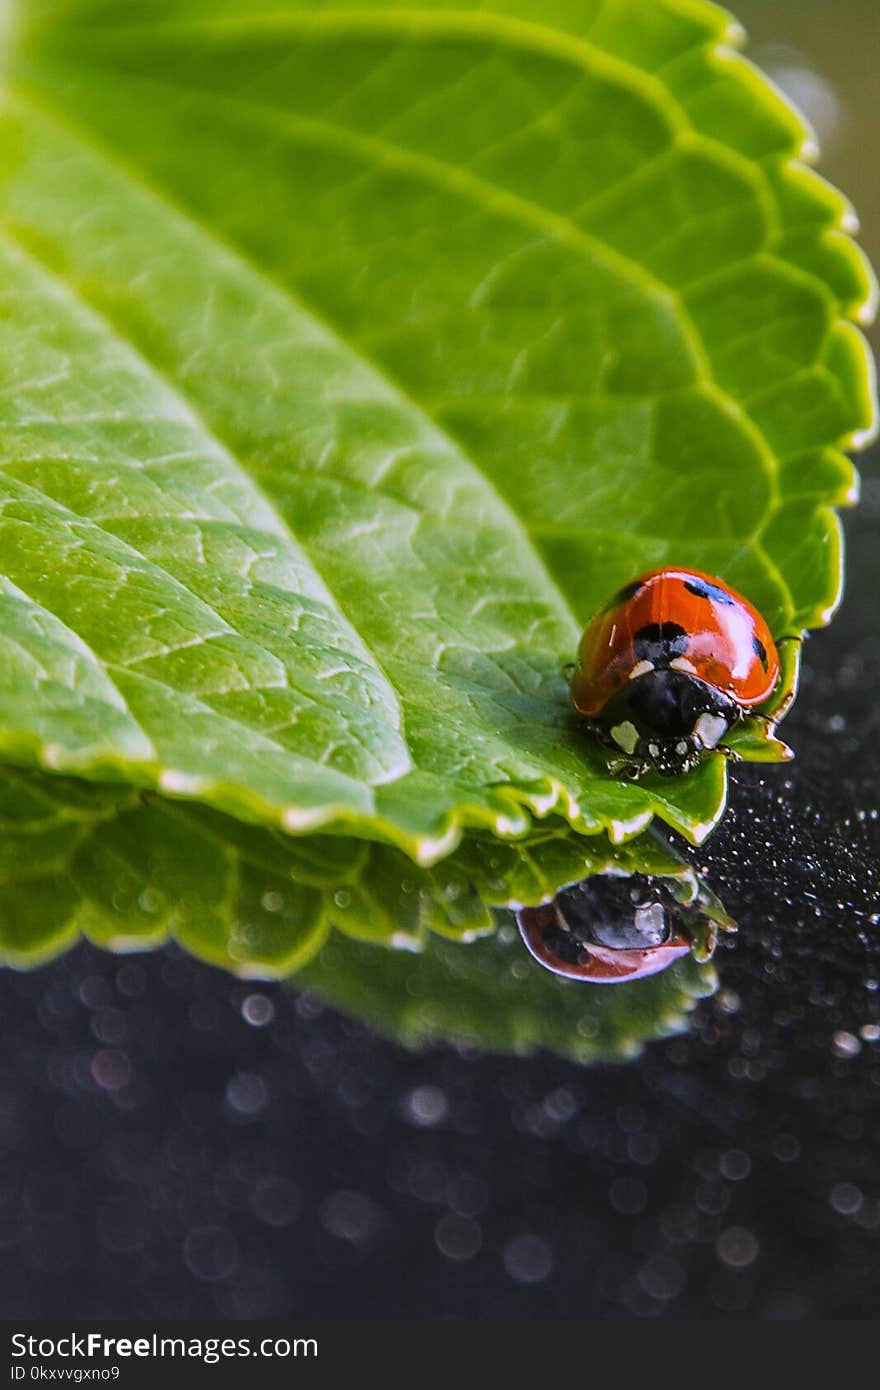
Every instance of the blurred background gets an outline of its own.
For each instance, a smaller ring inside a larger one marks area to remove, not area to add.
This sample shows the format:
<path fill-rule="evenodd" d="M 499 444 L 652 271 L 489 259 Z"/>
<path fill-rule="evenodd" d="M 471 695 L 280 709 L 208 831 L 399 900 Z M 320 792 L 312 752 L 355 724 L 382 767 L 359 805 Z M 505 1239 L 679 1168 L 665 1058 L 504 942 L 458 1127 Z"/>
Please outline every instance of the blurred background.
<path fill-rule="evenodd" d="M 750 36 L 747 53 L 779 85 L 809 119 L 819 139 L 821 154 L 818 166 L 821 173 L 851 198 L 861 222 L 860 241 L 876 267 L 880 254 L 880 181 L 876 175 L 880 140 L 880 114 L 877 109 L 877 60 L 880 55 L 880 9 L 870 0 L 741 0 L 732 8 Z M 876 323 L 870 333 L 875 350 L 880 340 Z"/>
<path fill-rule="evenodd" d="M 698 1007 L 691 1033 L 648 1047 L 637 1063 L 584 1069 L 550 1058 L 485 1057 L 445 1047 L 411 1054 L 294 989 L 236 981 L 175 951 L 117 959 L 85 946 L 38 972 L 0 975 L 0 1302 L 4 1316 L 249 1318 L 285 1316 L 871 1318 L 880 1311 L 880 956 L 877 939 L 880 755 L 877 523 L 880 503 L 875 454 L 863 459 L 864 505 L 847 519 L 849 566 L 846 604 L 832 627 L 809 642 L 802 697 L 787 727 L 799 755 L 790 769 L 738 772 L 731 814 L 699 860 L 741 931 L 718 955 L 721 989 Z M 875 0 L 741 0 L 738 13 L 752 38 L 750 53 L 807 112 L 823 146 L 821 170 L 856 203 L 868 254 L 880 261 L 880 118 L 877 107 L 880 13 Z"/>

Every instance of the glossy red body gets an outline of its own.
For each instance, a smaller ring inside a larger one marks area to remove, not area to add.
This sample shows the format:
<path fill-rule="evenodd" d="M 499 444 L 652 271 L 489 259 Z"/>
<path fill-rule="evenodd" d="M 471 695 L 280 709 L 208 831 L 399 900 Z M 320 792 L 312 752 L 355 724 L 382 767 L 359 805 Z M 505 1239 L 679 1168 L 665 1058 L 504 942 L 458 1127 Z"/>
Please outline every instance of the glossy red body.
<path fill-rule="evenodd" d="M 572 700 L 577 713 L 595 719 L 615 695 L 626 685 L 639 661 L 635 648 L 636 634 L 653 626 L 676 624 L 687 635 L 686 649 L 674 664 L 686 662 L 693 675 L 734 699 L 745 710 L 759 705 L 771 696 L 779 677 L 779 656 L 766 622 L 748 600 L 715 577 L 693 570 L 670 568 L 647 572 L 620 591 L 589 623 L 581 640 L 572 687 Z"/>
<path fill-rule="evenodd" d="M 663 970 L 691 951 L 691 944 L 683 934 L 677 932 L 664 944 L 643 949 L 614 949 L 594 943 L 582 943 L 582 952 L 586 958 L 583 962 L 574 963 L 564 960 L 554 951 L 545 938 L 558 924 L 556 905 L 552 902 L 533 908 L 522 908 L 516 914 L 522 938 L 529 951 L 536 960 L 554 973 L 568 978 L 598 983 L 620 983 L 649 976 Z"/>

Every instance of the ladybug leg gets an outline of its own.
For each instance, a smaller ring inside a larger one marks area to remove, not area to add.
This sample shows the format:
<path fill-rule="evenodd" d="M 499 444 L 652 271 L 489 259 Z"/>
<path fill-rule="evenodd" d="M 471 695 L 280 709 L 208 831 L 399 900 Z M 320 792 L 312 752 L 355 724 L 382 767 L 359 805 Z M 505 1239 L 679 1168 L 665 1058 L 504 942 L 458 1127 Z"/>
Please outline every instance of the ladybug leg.
<path fill-rule="evenodd" d="M 720 745 L 714 750 L 720 753 L 731 762 L 737 762 L 742 761 L 742 758 L 735 748 Z"/>
<path fill-rule="evenodd" d="M 620 748 L 611 738 L 607 730 L 600 724 L 594 721 L 589 721 L 589 726 L 599 743 L 606 752 L 605 768 L 612 778 L 629 781 L 636 781 L 650 770 L 648 764 L 638 762 L 631 756 L 623 756 Z M 608 756 L 609 752 L 615 756 Z"/>

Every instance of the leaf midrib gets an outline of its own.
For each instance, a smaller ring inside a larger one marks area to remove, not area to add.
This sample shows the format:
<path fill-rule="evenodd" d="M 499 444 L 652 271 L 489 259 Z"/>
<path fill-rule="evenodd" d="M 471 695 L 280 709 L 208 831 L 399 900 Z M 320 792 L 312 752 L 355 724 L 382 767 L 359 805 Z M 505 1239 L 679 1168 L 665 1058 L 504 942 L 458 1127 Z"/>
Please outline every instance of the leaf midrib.
<path fill-rule="evenodd" d="M 184 208 L 177 205 L 167 191 L 160 185 L 158 189 L 154 185 L 151 190 L 165 208 L 173 211 L 197 229 L 200 234 L 206 240 L 234 252 L 243 263 L 249 264 L 253 272 L 265 282 L 272 284 L 289 302 L 302 312 L 303 302 L 300 298 L 292 293 L 288 286 L 272 277 L 258 262 L 252 261 L 242 249 L 233 242 L 228 244 L 213 229 L 201 222 Z M 424 408 L 424 404 L 413 397 L 399 383 L 394 381 L 384 369 L 376 366 L 362 348 L 352 343 L 347 343 L 341 334 L 329 325 L 320 313 L 310 307 L 309 311 L 316 321 L 323 323 L 338 343 L 344 343 L 362 362 L 372 365 L 374 371 L 395 388 L 397 394 L 424 418 L 430 419 L 439 433 L 448 441 L 455 441 L 455 436 L 447 429 L 440 425 L 434 417 Z M 75 137 L 80 140 L 84 147 L 101 154 L 107 163 L 121 170 L 120 162 L 107 155 L 93 135 L 85 136 L 77 132 Z M 497 490 L 489 479 L 483 475 L 476 461 L 459 445 L 458 450 L 462 458 L 469 463 L 475 473 L 480 476 L 485 486 L 497 494 Z M 140 192 L 145 192 L 145 185 L 142 173 L 138 175 L 125 170 L 125 176 L 137 182 L 137 187 Z M 726 395 L 709 376 L 706 380 L 706 385 L 711 388 L 714 396 L 720 400 Z M 528 529 L 515 513 L 511 513 L 508 505 L 504 499 L 500 497 L 500 505 L 515 518 L 520 530 L 524 532 Z M 238 465 L 248 479 L 249 486 L 257 488 L 254 473 L 242 465 Z M 104 318 L 115 330 L 119 336 L 128 337 L 113 320 L 112 314 L 104 314 Z M 308 555 L 316 574 L 320 575 L 320 571 L 312 558 L 308 547 L 300 543 L 299 547 L 304 554 Z M 548 584 L 552 581 L 539 558 L 535 556 L 536 562 Z M 144 354 L 140 353 L 145 362 L 160 374 L 165 375 L 156 363 L 150 361 Z M 179 383 L 174 382 L 175 394 L 186 400 L 185 392 Z M 93 312 L 97 312 L 86 296 L 80 292 L 79 297 L 84 304 L 89 304 Z M 737 402 L 728 398 L 738 416 L 742 419 Z M 667 297 L 676 293 L 661 285 L 661 292 Z M 767 453 L 770 464 L 775 465 L 775 458 L 769 448 Z M 685 314 L 684 306 L 679 306 L 678 315 L 680 322 Z M 68 122 L 60 120 L 55 116 L 56 122 L 70 129 Z M 460 18 L 459 12 L 451 11 L 447 14 L 456 19 Z M 48 116 L 47 106 L 43 102 L 40 109 Z M 337 603 L 337 610 L 347 618 L 343 608 Z M 563 43 L 570 49 L 572 41 L 566 38 Z M 276 505 L 267 499 L 274 515 Z M 234 453 L 228 454 L 230 458 L 237 464 Z M 198 418 L 198 412 L 192 410 L 189 412 Z M 176 87 L 177 91 L 186 91 L 186 88 Z M 560 600 L 568 613 L 568 610 L 560 596 Z M 531 29 L 539 26 L 521 26 Z M 389 682 L 390 689 L 394 689 L 393 683 Z M 334 131 L 345 127 L 333 127 Z M 325 582 L 325 591 L 330 592 Z M 65 279 L 64 284 L 69 287 L 69 283 Z M 765 450 L 760 450 L 762 458 Z M 404 147 L 403 155 L 408 153 Z M 640 74 L 640 82 L 644 75 Z"/>
<path fill-rule="evenodd" d="M 125 346 L 138 370 L 157 379 L 186 413 L 187 422 L 261 500 L 277 523 L 276 537 L 290 544 L 294 550 L 307 557 L 329 607 L 357 637 L 363 649 L 393 696 L 398 716 L 398 731 L 405 743 L 404 714 L 397 689 L 373 649 L 347 614 L 319 568 L 310 550 L 295 534 L 270 497 L 261 488 L 254 474 L 243 465 L 217 431 L 208 424 L 177 381 L 169 375 L 155 358 L 149 358 L 123 331 L 120 325 L 97 306 L 26 244 L 4 223 L 0 233 L 7 245 L 31 264 L 56 292 L 75 305 L 78 312 L 88 314 L 93 322 L 111 331 Z M 169 571 L 132 548 L 103 518 L 92 520 L 71 512 L 70 516 L 80 521 L 87 521 L 106 534 L 152 569 L 162 573 L 168 583 L 186 592 L 194 601 L 211 614 L 226 632 L 238 631 L 208 603 Z M 129 671 L 132 666 L 104 661 L 86 644 L 79 633 L 74 632 L 75 639 L 87 647 L 98 668 L 108 673 L 112 670 Z M 121 704 L 155 752 L 154 744 L 130 710 L 114 681 Z M 40 606 L 32 596 L 26 595 L 30 602 Z M 201 641 L 219 634 L 206 634 Z M 40 497 L 49 495 L 34 489 Z M 260 731 L 244 725 L 254 734 Z M 64 506 L 53 498 L 55 506 Z M 279 751 L 284 752 L 283 745 L 278 744 Z M 146 659 L 157 655 L 149 652 Z"/>
<path fill-rule="evenodd" d="M 300 316 L 311 319 L 323 336 L 365 366 L 382 387 L 432 430 L 450 452 L 455 453 L 484 487 L 528 550 L 534 574 L 546 591 L 545 595 L 575 635 L 581 627 L 531 541 L 526 522 L 514 510 L 453 433 L 378 362 L 307 301 L 252 258 L 246 250 L 201 221 L 162 186 L 158 186 L 137 166 L 131 167 L 107 149 L 105 143 L 45 102 L 42 91 L 38 100 L 24 94 L 27 89 L 17 82 L 14 101 L 82 146 L 125 181 L 138 195 L 152 198 L 166 215 L 171 215 L 227 257 L 237 260 L 255 280 L 270 288 Z M 124 329 L 106 309 L 97 307 L 84 292 L 39 258 L 31 246 L 22 244 L 8 226 L 4 229 L 20 250 L 60 284 L 68 295 L 115 332 L 147 370 L 152 370 L 174 392 L 196 421 L 202 420 L 197 409 L 191 407 L 186 389 L 132 341 Z M 256 484 L 254 472 L 241 463 L 222 435 L 202 422 L 204 428 L 275 512 L 275 502 Z M 337 602 L 339 613 L 368 646 L 342 605 Z M 294 537 L 301 551 L 312 559 L 308 545 Z M 422 507 L 419 514 L 432 515 L 431 508 Z M 315 572 L 327 587 L 316 563 Z"/>
<path fill-rule="evenodd" d="M 164 210 L 178 217 L 207 241 L 246 264 L 258 280 L 271 286 L 299 313 L 309 315 L 337 345 L 341 344 L 359 360 L 369 366 L 389 390 L 394 392 L 408 408 L 430 424 L 440 440 L 453 449 L 492 495 L 532 554 L 534 570 L 554 598 L 558 616 L 564 617 L 574 636 L 579 628 L 565 599 L 544 567 L 524 524 L 469 456 L 445 430 L 369 359 L 324 322 L 319 315 L 303 307 L 287 287 L 276 281 L 237 248 L 228 244 L 178 206 L 164 190 L 158 190 L 120 165 L 95 141 L 86 139 L 65 120 L 38 104 L 34 110 L 43 119 L 58 126 L 113 168 L 141 194 L 151 192 Z M 17 253 L 27 259 L 65 298 L 121 339 L 142 371 L 153 374 L 181 405 L 195 428 L 221 452 L 226 462 L 240 471 L 251 487 L 262 496 L 273 513 L 277 514 L 274 502 L 260 489 L 254 472 L 240 463 L 220 432 L 209 426 L 200 413 L 190 402 L 185 389 L 131 339 L 113 316 L 97 306 L 82 290 L 39 256 L 31 245 L 23 242 L 10 227 L 4 226 L 3 233 Z M 400 716 L 400 734 L 405 740 L 405 724 L 397 687 L 382 665 L 372 648 L 328 585 L 307 544 L 301 542 L 288 527 L 289 536 L 307 558 L 336 610 L 359 639 L 394 696 Z M 153 561 L 145 561 L 189 593 L 193 593 L 184 583 Z M 394 785 L 380 780 L 358 783 L 367 787 Z M 249 732 L 273 742 L 271 736 L 245 725 Z M 18 93 L 16 98 L 24 108 L 34 105 Z M 216 717 L 227 718 L 208 705 L 204 708 Z M 120 544 L 131 548 L 111 530 L 109 534 Z M 199 697 L 190 692 L 186 698 L 199 701 Z M 104 529 L 99 521 L 93 521 L 98 530 Z M 408 775 L 403 771 L 394 781 Z M 196 601 L 203 602 L 198 595 L 192 594 Z M 107 663 L 99 661 L 100 668 L 104 669 Z M 119 671 L 127 671 L 128 667 L 120 666 Z M 280 752 L 289 751 L 279 744 Z M 226 621 L 216 614 L 221 624 Z"/>
<path fill-rule="evenodd" d="M 716 379 L 701 336 L 681 292 L 594 234 L 585 231 L 566 217 L 475 173 L 382 137 L 368 135 L 324 118 L 297 116 L 263 104 L 137 74 L 126 74 L 127 80 L 237 111 L 249 119 L 285 129 L 305 142 L 334 146 L 356 153 L 366 163 L 394 165 L 436 187 L 461 193 L 475 203 L 541 233 L 587 257 L 592 256 L 642 294 L 671 307 L 683 332 L 697 383 L 705 387 L 720 406 L 738 424 L 754 447 L 770 492 L 772 507 L 778 504 L 778 473 L 776 456 L 764 433 L 743 407 Z M 458 438 L 428 410 L 423 400 L 412 395 L 400 380 L 391 376 L 384 365 L 339 330 L 317 306 L 256 263 L 239 243 L 230 241 L 178 203 L 164 186 L 157 186 L 137 164 L 138 175 L 167 206 L 171 206 L 208 237 L 243 259 L 295 305 L 309 314 L 395 389 L 401 397 L 453 443 L 487 485 L 497 491 Z M 695 146 L 704 145 L 717 161 L 730 161 L 741 169 L 742 163 L 730 149 L 687 128 L 685 139 Z M 731 268 L 726 266 L 687 285 L 688 293 Z M 105 146 L 90 132 L 88 140 L 78 134 L 83 143 L 105 155 Z M 52 118 L 63 124 L 53 107 Z M 49 112 L 42 99 L 39 110 Z M 94 71 L 105 71 L 99 63 Z"/>
<path fill-rule="evenodd" d="M 407 40 L 460 37 L 462 30 L 475 37 L 496 38 L 527 53 L 541 50 L 581 72 L 603 72 L 631 93 L 648 98 L 653 110 L 665 119 L 673 138 L 672 146 L 706 149 L 714 161 L 728 166 L 747 180 L 757 194 L 768 223 L 768 239 L 775 229 L 778 203 L 762 178 L 755 182 L 756 164 L 717 139 L 696 130 L 687 112 L 656 76 L 604 50 L 587 37 L 496 12 L 449 9 L 425 10 L 416 8 L 351 10 L 341 8 L 238 17 L 202 18 L 189 22 L 157 21 L 125 26 L 124 33 L 209 33 L 230 34 L 255 29 L 269 33 L 350 33 L 403 35 Z M 522 220 L 523 213 L 541 219 L 542 230 L 551 230 L 562 241 L 598 255 L 603 262 L 673 306 L 683 323 L 699 376 L 751 436 L 773 489 L 776 485 L 775 453 L 764 435 L 741 407 L 715 380 L 699 332 L 680 293 L 622 253 L 574 225 L 571 220 L 507 190 L 493 182 L 418 151 L 326 119 L 297 117 L 283 112 L 283 121 L 302 130 L 326 131 L 349 147 L 403 159 L 413 171 L 441 173 L 440 186 L 452 186 L 459 177 L 498 201 Z M 125 78 L 252 111 L 280 113 L 268 103 L 254 103 L 127 72 Z M 698 48 L 718 49 L 720 38 L 706 38 L 677 57 Z M 351 344 L 353 350 L 384 376 L 388 373 L 357 345 Z M 90 28 L 91 33 L 119 34 L 117 26 L 103 24 Z M 423 408 L 399 381 L 393 384 L 418 410 Z M 309 304 L 309 311 L 335 333 L 319 311 Z M 75 68 L 86 66 L 79 51 L 75 58 Z M 279 287 L 298 303 L 285 284 Z"/>
<path fill-rule="evenodd" d="M 777 566 L 760 537 L 779 506 L 778 461 L 765 435 L 736 398 L 730 395 L 715 379 L 698 330 L 679 292 L 598 238 L 581 230 L 567 219 L 478 176 L 418 152 L 327 121 L 285 115 L 279 119 L 275 108 L 167 83 L 137 75 L 138 84 L 187 93 L 210 104 L 227 105 L 268 122 L 270 114 L 297 131 L 313 130 L 317 136 L 324 132 L 348 148 L 383 155 L 387 163 L 389 152 L 405 167 L 444 188 L 459 184 L 462 192 L 476 193 L 490 205 L 494 201 L 517 219 L 533 221 L 536 227 L 582 252 L 590 252 L 647 293 L 673 307 L 692 353 L 697 384 L 740 426 L 754 446 L 768 487 L 767 514 L 757 531 L 745 539 L 777 581 L 781 595 L 788 592 Z M 378 375 L 455 447 L 517 523 L 520 533 L 527 538 L 537 564 L 560 597 L 574 629 L 579 629 L 575 614 L 532 545 L 537 530 L 517 514 L 456 435 L 378 361 L 326 319 L 320 309 L 252 259 L 244 248 L 209 228 L 161 187 L 146 179 L 139 165 L 140 177 L 162 204 L 171 208 L 208 239 L 237 256 L 277 290 L 300 312 L 304 310 Z M 73 131 L 53 110 L 50 117 L 118 168 L 117 161 L 106 154 L 104 144 Z M 136 177 L 124 168 L 127 178 Z"/>
<path fill-rule="evenodd" d="M 600 240 L 576 228 L 570 221 L 477 176 L 388 141 L 352 132 L 346 126 L 284 115 L 282 124 L 328 134 L 365 154 L 372 153 L 387 161 L 390 155 L 445 188 L 459 182 L 462 191 L 484 197 L 483 190 L 520 221 L 531 217 L 537 226 L 583 253 L 593 253 L 639 288 L 672 306 L 685 328 L 697 376 L 696 382 L 745 428 L 754 441 L 770 491 L 767 522 L 778 506 L 778 472 L 774 455 L 762 433 L 737 402 L 714 379 L 700 336 L 679 293 Z M 136 173 L 109 154 L 104 143 L 47 105 L 42 95 L 39 103 L 23 96 L 19 86 L 16 97 L 103 160 L 141 193 L 148 190 L 164 209 L 173 213 L 210 243 L 237 257 L 261 280 L 272 286 L 298 313 L 307 313 L 326 333 L 349 350 L 443 438 L 462 457 L 527 539 L 535 564 L 563 607 L 574 636 L 580 626 L 569 603 L 547 570 L 534 541 L 543 531 L 518 515 L 455 434 L 380 363 L 342 333 L 316 307 L 257 262 L 239 244 L 229 241 L 183 206 L 165 188 L 146 178 L 139 165 Z M 24 246 L 23 250 L 49 275 L 58 279 L 64 290 L 120 335 L 146 370 L 152 370 L 180 402 L 194 422 L 261 496 L 291 539 L 307 558 L 338 613 L 357 634 L 396 699 L 401 737 L 406 740 L 405 717 L 394 680 L 326 580 L 310 548 L 295 535 L 257 480 L 258 469 L 247 469 L 216 428 L 209 426 L 184 389 L 157 361 L 135 346 L 117 321 Z M 761 529 L 741 539 L 745 548 L 751 545 L 786 593 L 777 568 L 761 541 Z M 222 102 L 268 122 L 274 108 L 225 97 Z M 154 78 L 137 77 L 140 84 L 181 92 L 181 88 Z M 215 94 L 187 88 L 187 93 L 207 102 L 221 102 Z"/>

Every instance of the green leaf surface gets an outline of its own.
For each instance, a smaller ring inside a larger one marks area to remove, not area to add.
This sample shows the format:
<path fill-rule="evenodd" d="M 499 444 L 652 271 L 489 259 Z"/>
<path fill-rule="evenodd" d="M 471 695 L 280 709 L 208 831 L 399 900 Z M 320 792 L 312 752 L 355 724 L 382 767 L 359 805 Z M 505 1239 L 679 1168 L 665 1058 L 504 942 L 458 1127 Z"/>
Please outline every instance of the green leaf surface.
<path fill-rule="evenodd" d="M 518 844 L 475 835 L 439 865 L 421 869 L 395 848 L 324 835 L 294 838 L 204 808 L 26 770 L 6 770 L 0 780 L 0 963 L 22 969 L 38 966 L 83 938 L 115 952 L 143 951 L 174 941 L 202 959 L 247 978 L 288 978 L 409 1045 L 444 1040 L 517 1053 L 543 1046 L 579 1060 L 632 1055 L 644 1040 L 682 1029 L 694 1002 L 714 988 L 714 971 L 688 958 L 663 975 L 611 989 L 579 985 L 553 977 L 530 958 L 502 905 L 543 902 L 562 884 L 595 872 L 645 872 L 669 878 L 682 902 L 693 902 L 700 888 L 692 871 L 650 834 L 617 848 L 600 835 L 585 840 L 557 819 Z"/>
<path fill-rule="evenodd" d="M 839 596 L 840 546 L 833 506 L 853 497 L 853 473 L 840 448 L 858 443 L 874 420 L 866 352 L 854 326 L 873 300 L 869 272 L 847 236 L 848 206 L 801 163 L 807 134 L 798 117 L 729 46 L 733 31 L 719 10 L 688 0 L 500 0 L 493 7 L 235 0 L 18 0 L 7 39 L 0 181 L 0 751 L 9 762 L 158 792 L 299 834 L 324 827 L 399 846 L 426 866 L 452 851 L 467 827 L 518 836 L 533 815 L 562 815 L 578 830 L 626 838 L 657 816 L 699 841 L 724 808 L 725 768 L 719 757 L 685 779 L 614 783 L 594 742 L 571 718 L 563 672 L 584 622 L 605 594 L 643 568 L 672 561 L 720 573 L 760 606 L 777 633 L 825 621 Z M 304 904 L 295 912 L 307 939 L 322 915 Z"/>
<path fill-rule="evenodd" d="M 504 1053 L 528 1054 L 542 1048 L 579 1062 L 628 1059 L 638 1054 L 644 1042 L 685 1031 L 695 1003 L 714 992 L 717 980 L 713 968 L 687 956 L 659 975 L 607 988 L 559 978 L 524 957 L 518 934 L 510 927 L 463 950 L 440 937 L 432 936 L 421 955 L 380 953 L 345 936 L 334 936 L 296 980 L 326 1002 L 413 1048 L 444 1041 Z"/>
<path fill-rule="evenodd" d="M 288 836 L 273 828 L 252 826 L 197 804 L 9 767 L 0 774 L 0 961 L 21 968 L 40 964 L 82 938 L 116 951 L 144 950 L 174 940 L 201 958 L 246 976 L 287 978 L 319 950 L 332 928 L 372 945 L 420 952 L 433 932 L 463 944 L 495 930 L 494 908 L 537 904 L 550 899 L 559 887 L 597 872 L 656 874 L 677 881 L 683 900 L 693 900 L 698 890 L 693 871 L 651 834 L 615 847 L 603 836 L 583 838 L 557 817 L 547 821 L 523 842 L 504 842 L 487 835 L 473 835 L 439 865 L 419 868 L 398 849 L 339 835 Z"/>

